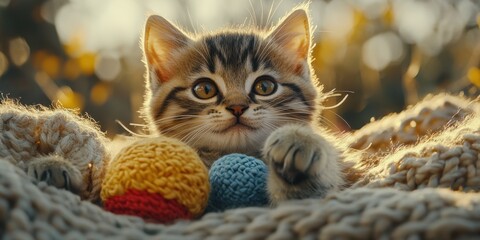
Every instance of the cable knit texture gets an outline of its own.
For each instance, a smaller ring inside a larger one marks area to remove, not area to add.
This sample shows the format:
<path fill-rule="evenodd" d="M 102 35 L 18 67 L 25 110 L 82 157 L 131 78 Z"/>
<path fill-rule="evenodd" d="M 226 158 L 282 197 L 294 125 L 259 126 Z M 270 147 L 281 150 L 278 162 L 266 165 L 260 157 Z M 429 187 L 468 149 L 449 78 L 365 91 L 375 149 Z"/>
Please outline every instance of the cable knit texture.
<path fill-rule="evenodd" d="M 38 151 L 19 144 L 15 146 L 5 144 L 4 124 L 2 126 L 2 157 L 8 161 L 0 161 L 0 233 L 7 239 L 102 239 L 106 238 L 127 239 L 312 239 L 480 239 L 480 195 L 479 191 L 480 165 L 480 106 L 478 99 L 474 101 L 455 96 L 442 95 L 431 97 L 399 114 L 395 114 L 373 122 L 341 141 L 352 148 L 352 155 L 358 156 L 352 166 L 360 171 L 347 171 L 351 186 L 344 190 L 330 194 L 322 199 L 308 199 L 285 202 L 273 208 L 257 207 L 240 208 L 217 213 L 210 213 L 191 221 L 179 221 L 169 225 L 147 223 L 139 218 L 112 214 L 68 192 L 28 179 L 23 170 L 11 164 L 30 159 Z M 8 141 L 14 139 L 29 142 L 36 138 L 24 133 L 30 131 L 32 125 L 24 124 L 24 129 L 17 134 L 10 133 Z M 14 118 L 18 115 L 28 120 L 39 113 L 25 109 L 9 114 Z M 78 119 L 74 118 L 71 124 L 77 124 Z M 10 118 L 4 118 L 2 124 Z"/>
<path fill-rule="evenodd" d="M 99 130 L 97 125 L 89 119 L 80 117 L 70 111 L 62 109 L 49 110 L 43 107 L 27 107 L 16 104 L 12 101 L 8 100 L 0 103 L 0 157 L 6 160 L 24 170 L 26 170 L 26 163 L 46 155 L 54 155 L 72 163 L 82 173 L 83 179 L 83 188 L 79 195 L 84 199 L 92 201 L 98 199 L 101 187 L 101 182 L 103 178 L 105 167 L 109 157 L 105 148 L 105 144 L 108 140 L 104 136 Z"/>

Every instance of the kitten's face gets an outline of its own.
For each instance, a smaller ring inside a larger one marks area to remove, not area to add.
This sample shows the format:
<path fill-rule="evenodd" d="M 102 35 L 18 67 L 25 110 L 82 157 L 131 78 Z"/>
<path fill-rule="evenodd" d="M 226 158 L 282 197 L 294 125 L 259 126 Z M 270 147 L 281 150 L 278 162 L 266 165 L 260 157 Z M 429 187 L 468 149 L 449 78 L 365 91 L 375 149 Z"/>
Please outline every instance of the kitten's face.
<path fill-rule="evenodd" d="M 164 19 L 156 16 L 150 17 L 147 23 L 145 35 L 145 53 L 148 70 L 148 89 L 145 108 L 148 121 L 162 134 L 180 139 L 195 148 L 228 153 L 229 152 L 254 153 L 260 151 L 265 140 L 274 129 L 289 123 L 309 123 L 313 114 L 316 91 L 312 83 L 308 57 L 310 40 L 308 20 L 304 10 L 296 10 L 270 34 L 264 34 L 251 31 L 233 31 L 207 35 L 191 39 Z"/>

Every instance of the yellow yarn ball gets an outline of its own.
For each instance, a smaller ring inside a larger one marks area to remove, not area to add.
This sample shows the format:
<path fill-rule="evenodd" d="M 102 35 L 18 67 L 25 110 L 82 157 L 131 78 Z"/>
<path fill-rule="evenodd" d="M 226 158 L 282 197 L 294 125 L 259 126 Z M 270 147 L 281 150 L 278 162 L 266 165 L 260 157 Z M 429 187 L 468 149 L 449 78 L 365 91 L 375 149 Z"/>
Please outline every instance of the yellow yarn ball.
<path fill-rule="evenodd" d="M 176 201 L 185 207 L 194 216 L 202 213 L 206 206 L 210 189 L 208 171 L 196 152 L 184 143 L 174 139 L 163 137 L 155 138 L 143 139 L 127 147 L 120 152 L 110 164 L 106 172 L 102 188 L 101 197 L 103 201 L 111 197 L 125 194 L 128 190 L 132 189 L 160 194 L 166 199 Z"/>

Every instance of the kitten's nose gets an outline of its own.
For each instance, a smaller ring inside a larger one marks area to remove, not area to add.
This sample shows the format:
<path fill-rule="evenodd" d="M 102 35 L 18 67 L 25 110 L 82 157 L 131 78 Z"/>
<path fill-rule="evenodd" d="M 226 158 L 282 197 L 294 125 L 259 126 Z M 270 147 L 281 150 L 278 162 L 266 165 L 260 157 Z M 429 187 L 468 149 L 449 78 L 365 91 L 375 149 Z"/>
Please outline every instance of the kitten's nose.
<path fill-rule="evenodd" d="M 231 112 L 231 113 L 237 117 L 241 116 L 249 107 L 248 105 L 229 105 L 231 106 L 227 106 L 226 109 Z"/>

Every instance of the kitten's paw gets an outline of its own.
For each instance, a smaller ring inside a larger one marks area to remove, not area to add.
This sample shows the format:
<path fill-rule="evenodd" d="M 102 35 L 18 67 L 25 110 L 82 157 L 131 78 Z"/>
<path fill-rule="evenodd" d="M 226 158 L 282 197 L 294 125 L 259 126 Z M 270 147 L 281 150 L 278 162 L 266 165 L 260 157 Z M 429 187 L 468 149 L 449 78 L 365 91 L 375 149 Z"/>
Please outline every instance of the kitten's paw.
<path fill-rule="evenodd" d="M 77 193 L 80 191 L 82 183 L 82 175 L 80 171 L 74 166 L 70 163 L 57 156 L 44 156 L 39 158 L 33 159 L 28 163 L 27 172 L 28 175 L 40 181 L 43 181 L 50 185 L 68 190 L 72 192 Z"/>
<path fill-rule="evenodd" d="M 265 159 L 275 173 L 288 184 L 298 184 L 317 174 L 318 169 L 312 167 L 315 163 L 319 161 L 323 151 L 320 144 L 317 140 L 315 134 L 301 126 L 287 126 L 289 127 L 284 127 L 272 133 L 265 143 L 264 154 Z"/>
<path fill-rule="evenodd" d="M 273 132 L 266 141 L 263 150 L 263 156 L 270 169 L 268 188 L 273 202 L 295 198 L 304 198 L 325 195 L 327 191 L 338 187 L 342 182 L 341 172 L 339 166 L 339 155 L 335 147 L 324 138 L 317 134 L 309 126 L 295 125 L 289 125 L 280 128 Z"/>

